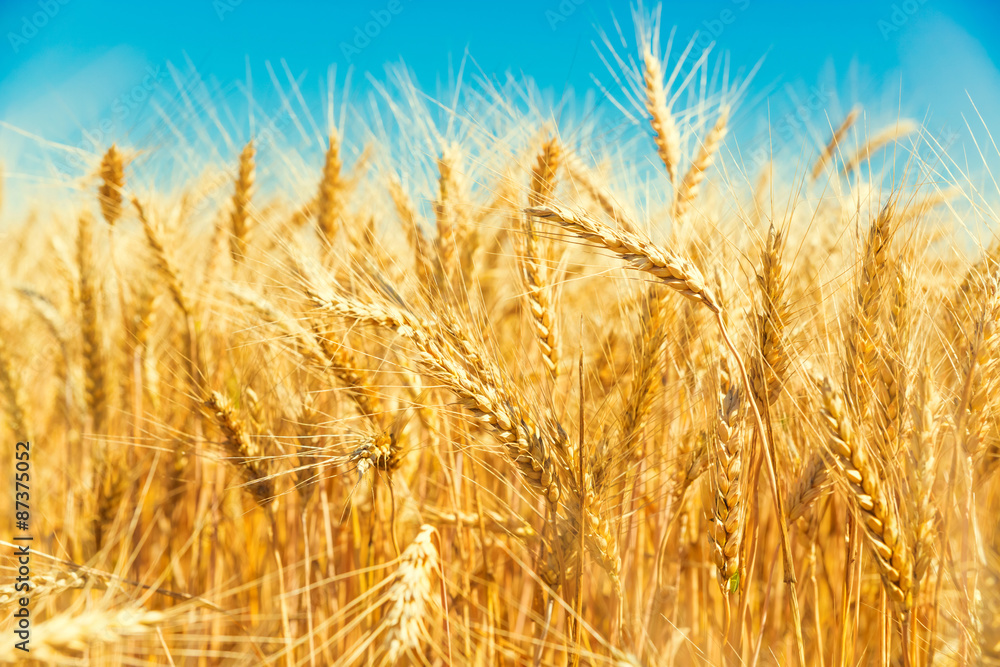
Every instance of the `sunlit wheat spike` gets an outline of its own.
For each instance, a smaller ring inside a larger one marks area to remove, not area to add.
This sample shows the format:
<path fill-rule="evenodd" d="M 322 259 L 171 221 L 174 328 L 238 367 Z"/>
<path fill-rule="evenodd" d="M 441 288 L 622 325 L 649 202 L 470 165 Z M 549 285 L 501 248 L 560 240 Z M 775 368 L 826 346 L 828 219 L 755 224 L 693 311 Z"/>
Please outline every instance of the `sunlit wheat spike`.
<path fill-rule="evenodd" d="M 249 241 L 251 217 L 250 206 L 255 177 L 255 149 L 253 141 L 249 141 L 242 150 L 239 159 L 237 177 L 235 182 L 230 219 L 230 252 L 234 263 L 238 264 L 245 259 Z"/>
<path fill-rule="evenodd" d="M 828 380 L 824 380 L 822 388 L 822 416 L 827 428 L 828 444 L 843 477 L 843 487 L 856 510 L 869 538 L 869 544 L 890 597 L 904 609 L 908 609 L 912 602 L 913 568 L 912 556 L 901 532 L 898 511 L 887 495 L 885 484 L 871 462 L 862 444 L 857 441 L 841 399 Z"/>
<path fill-rule="evenodd" d="M 366 303 L 343 297 L 312 283 L 306 287 L 310 298 L 319 309 L 363 323 L 387 328 L 410 340 L 419 352 L 418 360 L 426 373 L 440 381 L 459 396 L 464 406 L 483 420 L 506 448 L 509 458 L 528 482 L 552 504 L 559 502 L 560 489 L 553 457 L 557 440 L 516 396 L 503 376 L 485 354 L 474 349 L 468 336 L 454 331 L 453 325 L 415 316 L 407 311 L 387 304 Z"/>
<path fill-rule="evenodd" d="M 84 377 L 87 405 L 90 413 L 92 426 L 95 432 L 102 433 L 106 422 L 108 406 L 108 392 L 103 341 L 100 326 L 101 311 L 97 267 L 94 257 L 93 221 L 89 214 L 84 213 L 78 217 L 77 262 L 79 277 L 79 312 L 83 345 Z"/>
<path fill-rule="evenodd" d="M 826 166 L 837 150 L 843 138 L 856 121 L 861 111 L 860 106 L 854 106 L 842 122 L 836 129 L 827 145 L 826 145 L 814 164 L 810 174 L 812 180 L 816 180 L 825 170 Z"/>
<path fill-rule="evenodd" d="M 527 309 L 538 342 L 543 354 L 543 359 L 549 374 L 555 380 L 559 374 L 560 348 L 557 313 L 552 300 L 547 268 L 541 243 L 531 216 L 524 216 L 523 241 L 520 259 Z M 532 170 L 531 187 L 528 198 L 530 204 L 535 205 L 548 199 L 554 185 L 560 159 L 560 149 L 556 139 L 552 138 L 543 145 Z"/>
<path fill-rule="evenodd" d="M 980 276 L 982 284 L 979 304 L 972 323 L 972 330 L 963 355 L 961 373 L 961 391 L 957 409 L 956 421 L 963 429 L 959 434 L 966 454 L 978 460 L 983 459 L 982 443 L 987 427 L 987 416 L 990 412 L 991 397 L 997 384 L 997 368 L 1000 361 L 1000 353 L 997 349 L 997 330 L 1000 317 L 1000 270 Z"/>
<path fill-rule="evenodd" d="M 885 128 L 869 138 L 861 148 L 846 161 L 842 169 L 842 173 L 847 174 L 855 170 L 858 166 L 867 161 L 882 148 L 919 130 L 920 124 L 910 119 L 899 119 L 896 123 Z"/>
<path fill-rule="evenodd" d="M 658 56 L 647 47 L 643 57 L 643 79 L 646 96 L 646 109 L 650 116 L 658 154 L 662 161 L 672 184 L 676 184 L 678 167 L 680 160 L 680 134 L 678 126 L 669 106 L 667 93 L 664 86 L 662 65 Z"/>
<path fill-rule="evenodd" d="M 756 400 L 761 404 L 771 405 L 777 400 L 786 377 L 789 358 L 785 329 L 789 319 L 789 307 L 785 293 L 787 277 L 782 262 L 784 239 L 782 232 L 771 225 L 765 245 L 761 252 L 760 268 L 756 277 L 760 295 L 760 306 L 755 322 L 758 352 L 761 360 L 750 370 Z"/>
<path fill-rule="evenodd" d="M 78 664 L 90 647 L 95 645 L 116 643 L 154 633 L 170 619 L 170 615 L 164 612 L 147 610 L 140 607 L 127 607 L 116 610 L 87 610 L 77 613 L 59 613 L 36 625 L 31 629 L 30 654 L 15 648 L 14 642 L 7 642 L 0 650 L 0 662 L 18 662 L 28 658 L 50 664 Z"/>
<path fill-rule="evenodd" d="M 911 444 L 908 460 L 909 467 L 908 472 L 909 506 L 912 513 L 910 522 L 914 548 L 914 587 L 920 586 L 935 560 L 934 556 L 937 518 L 935 503 L 934 484 L 937 473 L 935 398 L 931 381 L 932 375 L 930 369 L 925 367 L 916 377 L 911 406 L 912 421 Z"/>
<path fill-rule="evenodd" d="M 889 201 L 871 222 L 865 242 L 855 290 L 855 302 L 847 343 L 848 348 L 845 356 L 848 397 L 857 414 L 863 415 L 869 403 L 868 397 L 872 392 L 878 368 L 878 322 L 881 311 L 882 298 L 888 281 L 888 262 L 895 218 L 893 204 Z"/>
<path fill-rule="evenodd" d="M 705 177 L 707 171 L 711 166 L 720 147 L 725 138 L 728 127 L 729 111 L 727 107 L 723 107 L 719 112 L 718 118 L 703 140 L 696 155 L 687 171 L 676 192 L 673 213 L 675 221 L 681 220 L 688 212 L 698 196 L 701 184 Z"/>
<path fill-rule="evenodd" d="M 124 162 L 114 143 L 103 156 L 100 169 L 101 183 L 98 192 L 102 215 L 109 225 L 113 227 L 121 214 L 123 198 L 123 190 L 125 185 Z"/>
<path fill-rule="evenodd" d="M 328 139 L 328 145 L 325 155 L 323 168 L 316 201 L 317 210 L 316 215 L 317 225 L 322 242 L 328 247 L 332 247 L 338 228 L 342 202 L 342 194 L 344 187 L 342 172 L 343 167 L 340 155 L 340 136 L 335 132 L 331 132 Z"/>
<path fill-rule="evenodd" d="M 803 516 L 810 506 L 823 492 L 828 485 L 829 475 L 829 470 L 825 459 L 819 452 L 815 452 L 801 467 L 797 477 L 788 494 L 787 509 L 787 515 L 789 523 L 796 521 L 799 517 Z"/>
<path fill-rule="evenodd" d="M 418 649 L 428 635 L 427 627 L 432 621 L 435 609 L 434 584 L 438 569 L 438 551 L 434 543 L 436 532 L 432 526 L 423 525 L 417 535 L 400 557 L 400 563 L 386 594 L 386 605 L 382 625 L 386 629 L 382 644 L 388 664 L 393 664 L 408 651 Z"/>
<path fill-rule="evenodd" d="M 191 317 L 191 310 L 182 279 L 178 270 L 162 239 L 160 230 L 153 223 L 137 198 L 133 197 L 132 202 L 136 210 L 148 243 L 153 253 L 157 269 L 166 280 L 168 289 L 179 310 L 187 317 Z"/>
<path fill-rule="evenodd" d="M 731 387 L 726 394 L 721 396 L 716 428 L 714 499 L 710 509 L 709 539 L 716 568 L 717 579 L 725 594 L 732 592 L 731 583 L 738 572 L 740 548 L 745 522 L 745 510 L 742 475 L 743 468 L 740 426 L 740 395 L 737 389 Z"/>
<path fill-rule="evenodd" d="M 608 249 L 626 261 L 631 268 L 652 274 L 681 295 L 703 304 L 713 312 L 720 313 L 720 307 L 700 271 L 689 261 L 660 246 L 634 232 L 619 231 L 583 214 L 579 214 L 561 207 L 545 206 L 526 209 L 526 213 L 558 225 L 592 244 Z"/>
<path fill-rule="evenodd" d="M 5 335 L 0 334 L 0 392 L 3 396 L 5 412 L 10 426 L 17 437 L 27 439 L 30 435 L 27 427 L 25 405 L 17 368 L 13 361 Z"/>
<path fill-rule="evenodd" d="M 445 284 L 453 284 L 459 270 L 459 245 L 461 237 L 459 210 L 461 182 L 459 174 L 461 153 L 460 148 L 454 144 L 449 144 L 442 152 L 438 160 L 438 197 L 434 205 L 437 228 L 437 247 L 440 273 Z"/>
<path fill-rule="evenodd" d="M 259 505 L 266 506 L 274 499 L 273 479 L 269 477 L 269 462 L 262 455 L 258 447 L 249 436 L 245 425 L 236 414 L 229 401 L 217 391 L 211 391 L 205 401 L 205 406 L 224 435 L 223 443 L 235 467 L 241 472 L 248 490 Z"/>

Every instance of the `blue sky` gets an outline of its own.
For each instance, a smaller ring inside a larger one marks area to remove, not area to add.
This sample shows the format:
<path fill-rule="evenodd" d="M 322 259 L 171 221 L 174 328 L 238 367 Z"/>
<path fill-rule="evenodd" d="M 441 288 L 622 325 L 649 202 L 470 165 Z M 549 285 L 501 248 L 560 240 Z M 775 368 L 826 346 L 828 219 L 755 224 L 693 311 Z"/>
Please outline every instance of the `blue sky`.
<path fill-rule="evenodd" d="M 115 0 L 1 0 L 0 11 L 0 121 L 0 162 L 17 163 L 35 144 L 8 126 L 55 141 L 78 145 L 83 132 L 100 133 L 103 143 L 127 141 L 150 113 L 148 88 L 171 84 L 166 62 L 183 69 L 189 60 L 201 76 L 222 86 L 246 80 L 249 62 L 255 93 L 269 86 L 266 61 L 281 75 L 281 58 L 303 83 L 303 92 L 320 101 L 328 65 L 337 64 L 340 79 L 350 65 L 357 94 L 364 94 L 366 72 L 382 78 L 386 63 L 404 60 L 424 88 L 433 92 L 468 50 L 475 68 L 500 77 L 506 72 L 530 74 L 542 89 L 583 91 L 593 88 L 591 73 L 609 81 L 594 47 L 599 27 L 613 33 L 615 16 L 627 36 L 632 34 L 629 2 L 614 0 L 513 0 L 502 3 L 417 0 L 377 0 L 370 2 L 265 2 L 261 0 L 180 0 L 170 3 L 138 3 Z M 765 58 L 746 97 L 749 110 L 760 115 L 823 85 L 832 86 L 831 115 L 858 100 L 892 118 L 897 112 L 927 120 L 932 132 L 946 127 L 965 131 L 962 116 L 974 113 L 965 92 L 971 95 L 987 123 L 1000 128 L 1000 41 L 1000 3 L 969 0 L 802 2 L 770 0 L 708 0 L 700 2 L 665 2 L 662 12 L 665 29 L 676 24 L 680 43 L 700 33 L 730 55 L 732 70 L 749 69 Z M 831 123 L 823 115 L 809 121 L 823 128 Z M 100 130 L 103 120 L 115 119 L 106 136 Z M 358 37 L 367 29 L 374 37 Z"/>

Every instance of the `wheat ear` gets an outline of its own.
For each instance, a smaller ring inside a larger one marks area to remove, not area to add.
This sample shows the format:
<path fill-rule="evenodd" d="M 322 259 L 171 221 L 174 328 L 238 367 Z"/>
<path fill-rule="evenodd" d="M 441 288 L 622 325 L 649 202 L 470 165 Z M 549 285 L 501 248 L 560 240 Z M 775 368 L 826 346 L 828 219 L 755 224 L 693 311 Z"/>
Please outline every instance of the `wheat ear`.
<path fill-rule="evenodd" d="M 317 225 L 322 242 L 326 248 L 331 248 L 338 229 L 338 221 L 341 214 L 341 195 L 344 188 L 344 180 L 342 174 L 343 167 L 340 155 L 340 139 L 336 132 L 330 132 L 317 198 Z"/>
<path fill-rule="evenodd" d="M 443 284 L 452 286 L 459 271 L 459 244 L 460 234 L 458 217 L 459 191 L 460 187 L 458 170 L 460 153 L 456 145 L 448 145 L 441 154 L 438 160 L 438 198 L 434 205 L 437 227 L 437 247 L 440 272 Z"/>
<path fill-rule="evenodd" d="M 157 269 L 166 280 L 168 289 L 178 308 L 184 316 L 190 318 L 192 314 L 185 292 L 183 282 L 179 273 L 161 238 L 159 230 L 151 221 L 137 198 L 133 197 L 132 201 L 143 228 L 148 243 L 154 255 Z"/>
<path fill-rule="evenodd" d="M 842 400 L 826 378 L 822 387 L 822 417 L 826 426 L 829 448 L 844 478 L 843 486 L 852 504 L 860 514 L 861 522 L 869 538 L 869 543 L 890 597 L 905 610 L 912 604 L 913 562 L 902 535 L 897 510 L 890 502 L 885 491 L 884 484 L 861 444 L 855 441 L 848 415 L 844 411 Z"/>
<path fill-rule="evenodd" d="M 99 291 L 96 284 L 96 268 L 93 256 L 93 219 L 85 213 L 79 216 L 77 246 L 77 262 L 79 273 L 79 310 L 83 343 L 83 356 L 85 375 L 85 388 L 87 404 L 90 414 L 94 431 L 99 432 L 103 431 L 107 414 L 107 379 L 105 375 L 103 348 L 100 333 L 100 318 Z"/>
<path fill-rule="evenodd" d="M 757 275 L 761 306 L 755 321 L 760 362 L 752 370 L 751 376 L 756 400 L 762 405 L 771 405 L 777 400 L 786 377 L 789 358 L 785 336 L 785 327 L 788 321 L 789 309 L 785 293 L 786 279 L 782 264 L 782 256 L 784 241 L 782 232 L 771 225 L 766 243 L 761 254 L 761 267 Z"/>
<path fill-rule="evenodd" d="M 430 242 L 420 225 L 416 209 L 410 195 L 396 177 L 389 180 L 390 195 L 398 215 L 403 223 L 405 233 L 415 260 L 418 275 L 421 285 L 426 289 L 430 289 L 434 281 L 434 269 L 433 250 Z"/>
<path fill-rule="evenodd" d="M 255 148 L 251 140 L 242 149 L 239 159 L 237 177 L 235 181 L 230 220 L 230 253 L 234 264 L 238 264 L 244 260 L 248 246 L 250 230 L 250 206 L 255 174 Z"/>
<path fill-rule="evenodd" d="M 16 368 L 9 353 L 6 334 L 0 334 L 0 388 L 5 400 L 8 423 L 15 438 L 20 439 L 29 439 L 30 435 L 27 430 L 24 404 L 20 386 L 16 378 L 17 373 Z"/>
<path fill-rule="evenodd" d="M 121 215 L 123 196 L 123 189 L 125 184 L 124 165 L 122 157 L 113 143 L 103 157 L 100 168 L 101 184 L 98 190 L 98 197 L 102 215 L 109 225 L 113 226 Z"/>
<path fill-rule="evenodd" d="M 550 376 L 553 380 L 557 379 L 559 372 L 560 351 L 557 314 L 551 300 L 551 288 L 547 280 L 547 272 L 540 255 L 540 242 L 531 216 L 526 214 L 523 218 L 524 223 L 522 252 L 520 258 L 521 271 L 525 289 L 525 299 L 536 337 L 543 354 L 543 360 Z M 547 201 L 555 185 L 555 179 L 560 161 L 560 148 L 557 139 L 553 138 L 543 144 L 532 170 L 531 187 L 528 198 L 530 205 L 535 206 Z"/>
<path fill-rule="evenodd" d="M 846 361 L 847 388 L 849 400 L 859 416 L 864 416 L 878 368 L 878 323 L 881 302 L 887 279 L 887 267 L 894 215 L 894 209 L 891 202 L 885 205 L 870 225 L 863 253 L 855 295 L 855 308 L 852 314 L 851 329 L 848 334 Z"/>
<path fill-rule="evenodd" d="M 643 56 L 643 81 L 646 94 L 645 105 L 651 119 L 651 125 L 654 131 L 658 154 L 663 162 L 672 185 L 676 184 L 678 167 L 680 159 L 680 135 L 678 126 L 668 105 L 667 92 L 664 87 L 662 66 L 659 57 L 654 55 L 648 47 Z"/>
<path fill-rule="evenodd" d="M 934 544 L 936 540 L 936 514 L 933 502 L 933 492 L 937 461 L 934 438 L 935 421 L 930 368 L 925 368 L 916 377 L 911 408 L 912 422 L 908 480 L 909 484 L 912 512 L 911 524 L 913 533 L 914 587 L 918 589 L 932 563 Z"/>
<path fill-rule="evenodd" d="M 76 614 L 66 612 L 53 616 L 32 628 L 30 654 L 16 649 L 14 642 L 7 642 L 0 651 L 0 662 L 17 662 L 28 657 L 46 664 L 76 664 L 93 644 L 121 642 L 127 639 L 153 633 L 169 618 L 168 613 L 147 610 L 140 607 L 129 607 L 118 611 L 104 610 L 89 610 Z"/>
<path fill-rule="evenodd" d="M 719 584 L 725 595 L 735 591 L 733 579 L 738 574 L 740 548 L 745 520 L 745 510 L 743 500 L 742 463 L 742 449 L 740 445 L 740 392 L 733 386 L 721 399 L 716 428 L 716 448 L 714 485 L 715 497 L 710 509 L 709 536 Z"/>
<path fill-rule="evenodd" d="M 229 401 L 217 391 L 211 391 L 206 399 L 204 404 L 224 436 L 224 445 L 234 464 L 240 471 L 246 483 L 247 489 L 258 504 L 263 507 L 269 504 L 274 498 L 273 480 L 268 475 L 268 462 L 263 457 L 258 447 L 247 434 L 246 426 L 236 414 Z"/>
<path fill-rule="evenodd" d="M 490 426 L 499 441 L 504 445 L 511 460 L 529 483 L 553 505 L 559 503 L 560 491 L 553 455 L 554 442 L 552 436 L 543 432 L 511 390 L 499 371 L 483 354 L 471 348 L 467 337 L 447 333 L 447 327 L 438 322 L 419 318 L 402 309 L 386 304 L 367 304 L 320 289 L 314 284 L 306 287 L 314 305 L 324 311 L 360 322 L 390 329 L 410 340 L 420 354 L 420 363 L 426 373 L 442 382 L 462 399 L 462 404 Z"/>
<path fill-rule="evenodd" d="M 856 121 L 861 111 L 860 107 L 855 106 L 848 114 L 834 132 L 830 140 L 821 153 L 814 164 L 811 173 L 811 179 L 815 180 L 821 175 L 837 149 L 844 136 Z"/>
<path fill-rule="evenodd" d="M 627 399 L 623 410 L 621 432 L 621 443 L 628 453 L 631 460 L 636 461 L 643 457 L 643 452 L 636 446 L 639 433 L 645 423 L 651 408 L 654 384 L 657 378 L 656 372 L 660 365 L 660 358 L 667 339 L 667 309 L 663 301 L 662 289 L 652 285 L 644 296 L 639 330 L 636 343 L 635 366 Z"/>
<path fill-rule="evenodd" d="M 884 129 L 868 139 L 865 145 L 846 161 L 841 173 L 847 174 L 854 170 L 863 162 L 868 160 L 879 150 L 888 144 L 904 137 L 918 130 L 920 126 L 917 122 L 909 119 L 900 119 L 895 124 Z"/>
<path fill-rule="evenodd" d="M 725 137 L 728 127 L 729 109 L 723 106 L 714 125 L 706 135 L 696 155 L 683 179 L 675 195 L 673 213 L 675 221 L 681 220 L 688 212 L 699 193 L 700 186 L 713 162 L 715 156 Z"/>
<path fill-rule="evenodd" d="M 527 214 L 561 226 L 580 237 L 617 254 L 633 269 L 650 273 L 669 287 L 685 297 L 701 303 L 714 313 L 720 313 L 721 309 L 700 271 L 689 261 L 657 245 L 634 232 L 616 230 L 584 214 L 579 214 L 564 208 L 553 206 L 526 208 Z"/>
<path fill-rule="evenodd" d="M 788 496 L 787 505 L 787 519 L 790 524 L 803 515 L 809 507 L 823 492 L 828 485 L 829 471 L 825 458 L 818 452 L 814 452 L 802 466 Z"/>
<path fill-rule="evenodd" d="M 385 632 L 383 643 L 387 664 L 393 664 L 408 651 L 417 649 L 428 634 L 427 627 L 428 616 L 433 610 L 435 574 L 438 570 L 438 552 L 433 540 L 436 532 L 432 526 L 423 525 L 416 537 L 400 556 L 400 563 L 386 594 L 386 610 L 382 622 Z"/>

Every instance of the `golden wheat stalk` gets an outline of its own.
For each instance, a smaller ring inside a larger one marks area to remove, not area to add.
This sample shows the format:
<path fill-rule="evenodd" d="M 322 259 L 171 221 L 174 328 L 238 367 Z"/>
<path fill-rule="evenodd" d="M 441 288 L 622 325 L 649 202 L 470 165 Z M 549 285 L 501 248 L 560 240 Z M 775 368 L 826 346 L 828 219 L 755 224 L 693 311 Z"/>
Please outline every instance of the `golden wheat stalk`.
<path fill-rule="evenodd" d="M 762 405 L 773 405 L 780 393 L 786 376 L 789 359 L 785 330 L 789 317 L 789 308 L 786 295 L 786 276 L 782 264 L 784 240 L 782 232 L 771 225 L 766 243 L 761 253 L 761 267 L 757 275 L 757 284 L 760 291 L 760 309 L 755 322 L 755 329 L 760 362 L 753 367 L 751 374 L 755 398 Z"/>
<path fill-rule="evenodd" d="M 818 452 L 814 452 L 802 466 L 795 481 L 790 490 L 787 503 L 787 519 L 790 524 L 803 516 L 813 502 L 821 495 L 828 486 L 829 470 L 825 458 Z"/>
<path fill-rule="evenodd" d="M 720 306 L 708 286 L 701 272 L 689 261 L 641 236 L 637 233 L 616 230 L 584 214 L 576 213 L 565 208 L 553 206 L 545 206 L 525 209 L 527 214 L 558 225 L 584 239 L 613 252 L 627 262 L 630 268 L 652 274 L 669 287 L 688 299 L 701 303 L 714 313 L 720 313 Z"/>

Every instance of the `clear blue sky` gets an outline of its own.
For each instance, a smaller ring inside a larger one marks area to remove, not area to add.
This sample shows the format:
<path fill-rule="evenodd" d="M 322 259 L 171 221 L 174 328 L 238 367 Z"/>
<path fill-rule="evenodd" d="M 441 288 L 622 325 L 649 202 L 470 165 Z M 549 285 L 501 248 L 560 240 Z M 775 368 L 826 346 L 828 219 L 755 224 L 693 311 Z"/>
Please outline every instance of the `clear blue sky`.
<path fill-rule="evenodd" d="M 150 112 L 143 103 L 122 98 L 142 87 L 151 71 L 168 84 L 165 62 L 184 68 L 188 57 L 203 77 L 224 86 L 245 77 L 248 58 L 256 91 L 269 85 L 265 62 L 270 61 L 281 76 L 282 57 L 317 103 L 328 65 L 336 63 L 340 77 L 352 65 L 356 89 L 364 90 L 365 72 L 381 77 L 386 63 L 403 58 L 424 88 L 432 91 L 467 49 L 481 70 L 501 77 L 505 72 L 530 74 L 542 88 L 581 92 L 592 87 L 591 72 L 609 80 L 592 44 L 600 27 L 612 32 L 616 16 L 627 36 L 632 36 L 629 3 L 617 0 L 510 0 L 504 3 L 410 0 L 265 2 L 261 0 L 179 0 L 169 3 L 145 3 L 103 0 L 0 0 L 0 120 L 56 141 L 78 144 L 82 130 L 99 127 L 102 118 L 117 119 L 109 138 L 120 140 Z M 677 25 L 678 39 L 684 43 L 697 31 L 715 36 L 718 51 L 729 51 L 733 70 L 752 67 L 762 56 L 765 60 L 746 99 L 759 111 L 792 88 L 804 93 L 821 81 L 836 81 L 835 107 L 846 109 L 856 99 L 875 100 L 921 119 L 930 112 L 933 125 L 959 127 L 972 109 L 964 92 L 970 93 L 988 122 L 1000 120 L 1000 3 L 983 0 L 882 0 L 831 2 L 793 2 L 789 0 L 709 0 L 664 3 L 663 26 Z M 0 127 L 0 160 L 9 164 L 30 147 L 20 135 Z M 354 40 L 366 27 L 376 35 L 368 42 Z M 825 127 L 825 117 L 812 120 Z"/>

